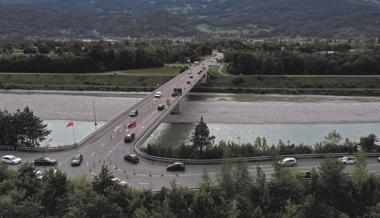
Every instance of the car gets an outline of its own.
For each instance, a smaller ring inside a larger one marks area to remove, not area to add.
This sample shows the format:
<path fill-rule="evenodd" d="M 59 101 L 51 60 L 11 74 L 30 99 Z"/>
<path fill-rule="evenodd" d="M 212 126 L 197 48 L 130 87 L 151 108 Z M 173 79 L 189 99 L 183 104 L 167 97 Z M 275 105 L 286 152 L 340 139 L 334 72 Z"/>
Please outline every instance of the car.
<path fill-rule="evenodd" d="M 176 97 L 177 95 L 176 91 L 175 93 L 174 91 L 172 94 L 172 97 Z"/>
<path fill-rule="evenodd" d="M 38 170 L 35 170 L 33 171 L 35 176 L 39 179 L 42 179 L 43 173 L 42 172 Z"/>
<path fill-rule="evenodd" d="M 71 165 L 74 166 L 79 166 L 83 160 L 83 155 L 81 154 L 76 154 L 72 157 L 71 161 Z"/>
<path fill-rule="evenodd" d="M 22 162 L 21 158 L 17 157 L 13 155 L 4 155 L 1 160 L 2 163 L 13 164 L 13 165 L 22 163 Z"/>
<path fill-rule="evenodd" d="M 187 81 L 187 84 L 191 84 L 191 81 Z"/>
<path fill-rule="evenodd" d="M 294 167 L 297 166 L 297 162 L 295 158 L 291 157 L 287 157 L 289 158 L 284 158 L 283 160 L 279 161 L 279 163 L 280 165 L 285 167 L 292 166 Z"/>
<path fill-rule="evenodd" d="M 158 110 L 164 110 L 165 109 L 165 105 L 163 104 L 159 105 L 158 106 Z"/>
<path fill-rule="evenodd" d="M 198 74 L 201 74 L 201 72 L 198 72 Z"/>
<path fill-rule="evenodd" d="M 125 136 L 124 141 L 127 142 L 132 142 L 135 138 L 135 133 L 129 133 Z"/>
<path fill-rule="evenodd" d="M 124 180 L 122 180 L 118 178 L 114 178 L 110 179 L 116 184 L 126 188 L 128 187 L 128 182 Z"/>
<path fill-rule="evenodd" d="M 193 78 L 193 76 L 191 76 L 188 78 Z"/>
<path fill-rule="evenodd" d="M 128 154 L 124 156 L 124 160 L 128 161 L 132 163 L 138 163 L 139 161 L 139 159 L 137 155 L 133 154 Z"/>
<path fill-rule="evenodd" d="M 307 179 L 311 178 L 311 171 L 306 169 L 307 170 L 303 170 L 301 171 L 302 177 L 303 178 Z"/>
<path fill-rule="evenodd" d="M 351 157 L 345 156 L 337 159 L 339 160 L 339 161 L 344 164 L 355 164 L 356 160 L 356 159 L 355 157 Z"/>
<path fill-rule="evenodd" d="M 155 98 L 160 98 L 162 95 L 163 94 L 159 91 L 155 93 Z"/>
<path fill-rule="evenodd" d="M 380 163 L 380 157 L 377 158 Z"/>
<path fill-rule="evenodd" d="M 167 165 L 167 171 L 184 171 L 185 169 L 185 164 L 180 162 L 174 162 L 174 163 Z"/>
<path fill-rule="evenodd" d="M 130 114 L 131 117 L 134 117 L 138 115 L 138 110 L 132 110 Z"/>
<path fill-rule="evenodd" d="M 193 72 L 189 71 L 188 70 L 188 74 L 191 74 Z"/>
<path fill-rule="evenodd" d="M 34 165 L 49 165 L 53 166 L 57 164 L 58 163 L 56 159 L 52 159 L 48 157 L 40 157 L 42 158 L 38 158 L 34 160 Z"/>

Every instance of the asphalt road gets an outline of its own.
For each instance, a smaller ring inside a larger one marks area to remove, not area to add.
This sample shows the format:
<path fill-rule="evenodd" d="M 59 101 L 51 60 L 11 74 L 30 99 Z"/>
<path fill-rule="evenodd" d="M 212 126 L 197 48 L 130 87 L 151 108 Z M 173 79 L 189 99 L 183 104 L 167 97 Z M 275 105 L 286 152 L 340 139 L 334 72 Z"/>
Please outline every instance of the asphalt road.
<path fill-rule="evenodd" d="M 175 78 L 159 87 L 157 90 L 163 93 L 161 98 L 148 97 L 141 100 L 133 107 L 128 109 L 128 113 L 118 119 L 106 128 L 99 130 L 95 136 L 84 142 L 76 149 L 60 152 L 45 152 L 45 157 L 57 159 L 59 163 L 58 167 L 70 178 L 74 178 L 83 175 L 89 178 L 93 178 L 93 175 L 100 172 L 102 164 L 108 166 L 113 174 L 117 177 L 128 180 L 131 186 L 137 188 L 160 189 L 161 186 L 167 186 L 172 179 L 176 178 L 179 184 L 191 187 L 197 186 L 197 183 L 203 170 L 203 166 L 187 167 L 186 172 L 166 172 L 166 167 L 167 163 L 153 163 L 142 159 L 139 164 L 134 164 L 124 161 L 123 156 L 133 152 L 132 145 L 140 140 L 142 136 L 147 134 L 147 130 L 159 122 L 165 112 L 172 109 L 173 104 L 179 101 L 179 97 L 172 97 L 173 88 L 182 88 L 185 95 L 194 84 L 199 79 L 205 74 L 206 70 L 201 71 L 203 67 L 209 68 L 213 61 L 207 60 L 198 66 L 192 67 L 190 72 L 186 71 Z M 41 157 L 42 153 L 31 153 L 0 151 L 0 155 L 13 154 L 22 158 L 24 163 L 27 161 L 32 162 L 37 158 Z M 82 153 L 84 160 L 81 165 L 76 167 L 71 167 L 71 157 L 78 153 Z M 125 143 L 124 137 L 129 132 L 135 132 L 136 138 L 133 142 Z M 166 104 L 169 99 L 171 103 L 163 110 L 157 110 L 157 106 L 161 104 Z M 139 110 L 139 115 L 135 117 L 130 117 L 129 112 L 135 109 Z M 128 130 L 127 125 L 135 121 L 138 127 Z M 214 173 L 217 166 L 206 166 L 209 172 Z M 35 167 L 42 171 L 52 167 Z M 10 166 L 14 168 L 18 166 Z"/>

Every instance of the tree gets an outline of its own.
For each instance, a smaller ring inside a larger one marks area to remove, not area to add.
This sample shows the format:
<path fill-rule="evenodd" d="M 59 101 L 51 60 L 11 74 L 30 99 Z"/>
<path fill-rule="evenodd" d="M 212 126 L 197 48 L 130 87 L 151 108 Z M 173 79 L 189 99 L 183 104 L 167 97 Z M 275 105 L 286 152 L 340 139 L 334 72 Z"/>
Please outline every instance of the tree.
<path fill-rule="evenodd" d="M 114 177 L 111 172 L 109 172 L 108 166 L 104 165 L 102 165 L 102 167 L 101 171 L 97 176 L 96 174 L 92 182 L 92 186 L 95 191 L 101 194 L 104 194 L 107 187 L 110 187 L 114 185 L 113 181 L 112 183 L 112 178 L 114 178 Z"/>
<path fill-rule="evenodd" d="M 372 134 L 368 135 L 370 136 L 364 137 L 360 137 L 360 141 L 359 144 L 362 150 L 366 152 L 370 152 L 377 151 L 379 146 L 374 143 L 379 141 L 376 135 Z"/>
<path fill-rule="evenodd" d="M 353 171 L 351 173 L 351 179 L 355 185 L 356 184 L 360 188 L 363 184 L 368 178 L 368 170 L 366 169 L 367 167 L 367 161 L 362 151 L 359 151 L 357 160 L 355 163 L 355 167 Z"/>
<path fill-rule="evenodd" d="M 192 156 L 200 158 L 204 157 L 204 153 L 205 149 L 206 151 L 210 150 L 213 144 L 215 137 L 216 136 L 210 136 L 210 132 L 206 123 L 203 122 L 203 117 L 201 117 L 201 119 L 199 123 L 195 126 L 195 130 L 191 139 L 191 142 L 193 142 L 194 155 Z"/>

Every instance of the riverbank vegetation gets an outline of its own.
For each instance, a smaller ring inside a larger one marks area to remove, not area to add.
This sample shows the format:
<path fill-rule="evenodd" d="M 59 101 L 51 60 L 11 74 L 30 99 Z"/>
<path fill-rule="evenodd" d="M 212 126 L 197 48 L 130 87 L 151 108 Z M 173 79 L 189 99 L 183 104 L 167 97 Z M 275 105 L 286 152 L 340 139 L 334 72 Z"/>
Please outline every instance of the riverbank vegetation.
<path fill-rule="evenodd" d="M 36 147 L 40 146 L 40 142 L 44 141 L 51 132 L 51 130 L 47 130 L 47 124 L 44 124 L 42 119 L 33 115 L 35 114 L 27 107 L 22 110 L 18 109 L 15 113 L 10 113 L 6 110 L 0 110 L 0 145 L 13 146 L 15 150 L 19 147 Z"/>
<path fill-rule="evenodd" d="M 360 151 L 367 152 L 380 152 L 380 146 L 375 143 L 378 142 L 377 136 L 373 134 L 361 137 L 358 143 L 347 140 L 349 139 L 342 140 L 342 137 L 335 130 L 325 137 L 323 141 L 312 145 L 299 144 L 299 145 L 284 142 L 280 140 L 277 145 L 267 145 L 265 137 L 259 137 L 252 143 L 248 143 L 238 144 L 231 141 L 226 142 L 221 140 L 219 143 L 214 143 L 215 137 L 209 135 L 209 131 L 207 126 L 201 117 L 201 121 L 196 126 L 191 140 L 192 144 L 182 144 L 174 147 L 163 144 L 149 144 L 145 147 L 141 148 L 140 150 L 148 155 L 171 158 L 190 159 L 214 159 L 233 158 L 246 157 L 269 156 L 274 157 L 280 155 L 308 154 L 327 153 L 356 153 Z"/>
<path fill-rule="evenodd" d="M 311 169 L 310 179 L 304 179 L 304 175 L 300 168 L 291 168 L 281 167 L 277 161 L 273 161 L 274 171 L 269 179 L 260 165 L 256 165 L 256 173 L 249 174 L 248 163 L 242 160 L 233 163 L 226 159 L 216 174 L 215 182 L 205 169 L 199 182 L 199 188 L 195 190 L 179 185 L 175 179 L 170 182 L 170 188 L 162 187 L 154 192 L 144 189 L 124 188 L 111 181 L 114 176 L 105 164 L 99 174 L 89 181 L 85 176 L 68 179 L 67 174 L 58 169 L 55 173 L 52 168 L 44 172 L 41 179 L 35 176 L 35 168 L 33 164 L 28 162 L 24 163 L 15 170 L 9 168 L 5 163 L 0 163 L 0 217 L 25 217 L 34 218 L 45 217 L 58 218 L 81 217 L 85 218 L 104 217 L 119 218 L 123 217 L 142 218 L 152 217 L 157 218 L 161 217 L 170 218 L 178 217 L 185 218 L 195 218 L 232 217 L 240 218 L 289 217 L 308 217 L 312 218 L 337 217 L 343 218 L 352 217 L 374 218 L 380 216 L 379 204 L 380 200 L 380 179 L 366 169 L 367 163 L 363 153 L 359 153 L 358 161 L 352 172 L 345 172 L 345 165 L 339 162 L 336 158 L 328 157 L 321 161 L 320 167 Z"/>

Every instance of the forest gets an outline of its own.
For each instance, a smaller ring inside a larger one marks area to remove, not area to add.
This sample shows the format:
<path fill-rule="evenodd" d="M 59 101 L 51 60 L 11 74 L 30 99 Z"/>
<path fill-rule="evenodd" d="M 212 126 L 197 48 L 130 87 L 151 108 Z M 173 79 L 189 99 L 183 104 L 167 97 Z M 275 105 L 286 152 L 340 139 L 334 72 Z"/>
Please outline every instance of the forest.
<path fill-rule="evenodd" d="M 196 40 L 192 42 L 176 43 L 170 40 L 131 41 L 126 40 L 113 43 L 101 40 L 89 42 L 84 42 L 80 40 L 58 41 L 47 39 L 40 39 L 34 40 L 22 37 L 10 37 L 0 40 L 0 72 L 69 73 L 101 72 L 108 71 L 161 67 L 168 63 L 182 63 L 198 61 L 211 55 L 213 50 L 223 52 L 225 57 L 222 61 L 228 63 L 228 73 L 232 75 L 380 75 L 380 48 L 378 40 L 358 41 L 349 41 L 340 42 L 329 40 L 324 41 L 316 40 L 311 40 L 302 43 L 295 41 L 269 41 L 261 43 L 247 43 L 240 40 L 229 40 L 225 39 L 215 40 Z M 23 51 L 16 54 L 17 49 Z"/>
<path fill-rule="evenodd" d="M 170 183 L 170 188 L 164 187 L 158 190 L 135 189 L 131 187 L 125 188 L 112 182 L 113 175 L 109 170 L 104 164 L 100 173 L 90 180 L 84 176 L 68 179 L 66 173 L 59 170 L 50 169 L 44 172 L 42 179 L 35 177 L 35 168 L 33 164 L 28 162 L 22 164 L 16 170 L 8 168 L 6 164 L 0 164 L 0 217 L 27 217 L 31 218 L 48 217 L 54 217 L 67 218 L 71 217 L 106 218 L 130 217 L 135 218 L 173 218 L 177 217 L 186 218 L 240 217 L 261 218 L 307 217 L 314 218 L 346 218 L 350 217 L 375 218 L 380 216 L 380 178 L 366 169 L 367 163 L 363 153 L 359 153 L 354 169 L 350 172 L 345 172 L 345 165 L 330 156 L 322 160 L 319 167 L 311 169 L 310 179 L 305 179 L 300 168 L 288 168 L 280 166 L 277 161 L 273 161 L 274 171 L 269 179 L 258 163 L 254 174 L 250 174 L 248 170 L 248 162 L 242 160 L 232 162 L 226 159 L 217 172 L 215 181 L 204 169 L 198 189 L 194 190 L 178 185 L 174 178 Z"/>

